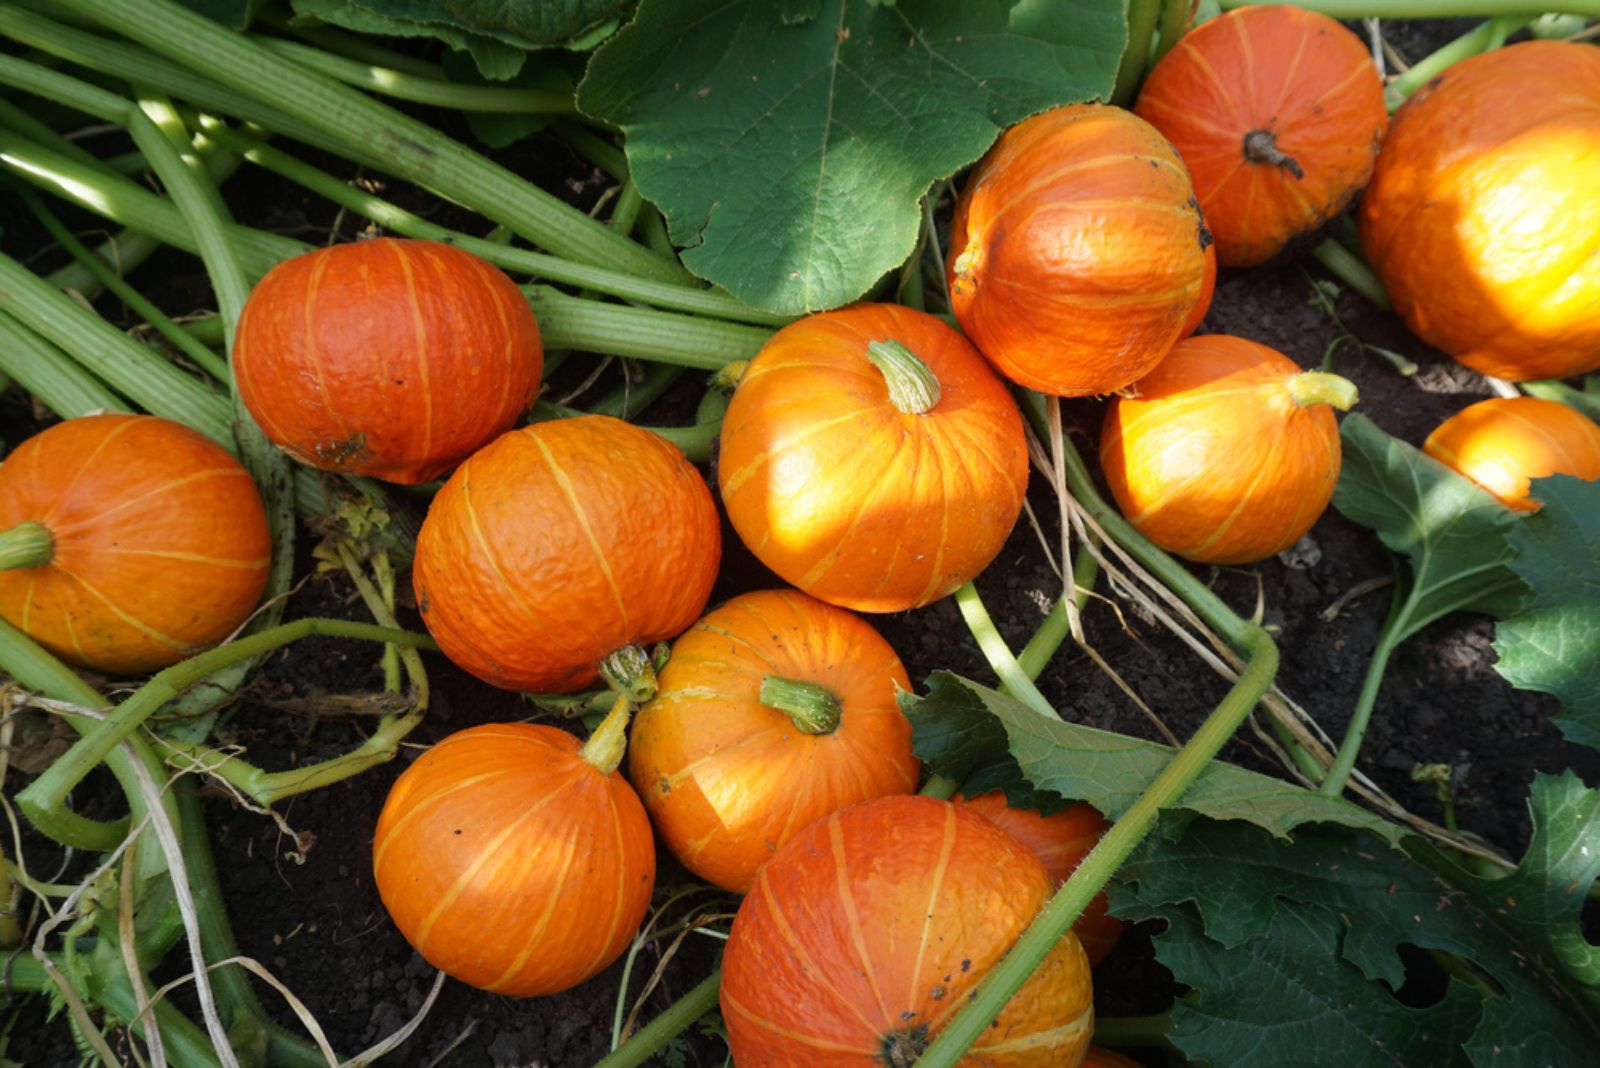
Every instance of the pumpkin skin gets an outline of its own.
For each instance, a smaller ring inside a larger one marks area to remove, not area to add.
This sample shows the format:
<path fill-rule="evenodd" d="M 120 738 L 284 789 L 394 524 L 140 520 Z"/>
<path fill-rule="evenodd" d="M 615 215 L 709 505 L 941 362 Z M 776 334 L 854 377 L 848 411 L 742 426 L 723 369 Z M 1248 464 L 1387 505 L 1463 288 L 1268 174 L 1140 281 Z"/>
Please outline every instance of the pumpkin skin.
<path fill-rule="evenodd" d="M 0 571 L 0 616 L 62 659 L 79 666 L 111 674 L 143 673 L 171 665 L 228 636 L 248 618 L 266 586 L 271 550 L 269 527 L 257 488 L 246 470 L 217 444 L 188 427 L 149 415 L 99 414 L 64 421 L 21 443 L 0 467 L 0 532 L 32 520 L 42 524 L 54 539 L 51 560 L 40 566 Z"/>
<path fill-rule="evenodd" d="M 978 813 L 1026 845 L 1043 864 L 1054 888 L 1063 884 L 1111 825 L 1092 805 L 1074 804 L 1048 816 L 1008 805 L 1002 791 L 992 791 L 970 799 L 957 795 L 952 800 Z M 1092 899 L 1072 928 L 1082 944 L 1091 966 L 1099 964 L 1115 945 L 1125 925 L 1123 921 L 1108 914 L 1108 899 L 1103 891 Z"/>
<path fill-rule="evenodd" d="M 758 869 L 793 833 L 837 808 L 874 797 L 915 791 L 920 766 L 911 749 L 910 723 L 896 705 L 896 690 L 910 690 L 910 680 L 892 648 L 868 624 L 852 614 L 795 591 L 777 590 L 741 594 L 704 617 L 676 642 L 653 699 L 636 714 L 629 747 L 630 777 L 662 838 L 685 867 L 704 880 L 740 894 L 748 891 Z M 840 702 L 839 725 L 828 734 L 805 733 L 785 713 L 760 702 L 761 683 L 766 675 L 822 685 Z"/>
<path fill-rule="evenodd" d="M 1358 219 L 1363 246 L 1399 314 L 1416 335 L 1477 371 L 1512 381 L 1568 377 L 1600 368 L 1600 155 L 1600 52 L 1587 44 L 1532 40 L 1476 56 L 1449 67 L 1395 113 L 1372 182 L 1363 198 Z"/>
<path fill-rule="evenodd" d="M 1542 504 L 1529 496 L 1531 479 L 1562 473 L 1591 481 L 1600 478 L 1600 426 L 1566 404 L 1532 397 L 1493 398 L 1473 404 L 1445 420 L 1424 440 L 1423 452 L 1470 479 L 1514 511 L 1536 511 Z"/>
<path fill-rule="evenodd" d="M 1205 252 L 1205 265 L 1202 286 L 1199 298 L 1186 319 L 1180 332 L 1180 339 L 1191 336 L 1203 323 L 1214 297 L 1218 271 L 1216 247 L 1214 242 L 1207 245 Z"/>
<path fill-rule="evenodd" d="M 1237 564 L 1262 560 L 1288 548 L 1315 523 L 1329 503 L 1342 461 L 1336 420 L 1326 403 L 1300 407 L 1291 395 L 1290 380 L 1303 373 L 1299 366 L 1271 348 L 1236 337 L 1214 334 L 1185 338 L 1156 370 L 1137 384 L 1136 395 L 1115 398 L 1108 407 L 1102 427 L 1099 455 L 1106 481 L 1124 516 L 1142 533 L 1168 551 L 1200 563 Z"/>
<path fill-rule="evenodd" d="M 233 359 L 240 396 L 265 433 L 296 460 L 316 468 L 410 484 L 436 479 L 513 424 L 535 399 L 542 368 L 542 347 L 535 317 L 516 286 L 500 269 L 450 244 L 419 240 L 379 238 L 321 248 L 278 264 L 253 288 L 239 321 Z"/>
<path fill-rule="evenodd" d="M 1026 847 L 965 806 L 914 795 L 880 798 L 836 811 L 800 831 L 762 868 L 736 915 L 724 956 L 720 1001 L 735 1063 L 783 1068 L 857 1068 L 909 1063 L 930 1037 L 967 1001 L 967 994 L 1001 957 L 1048 899 L 1051 886 L 1042 866 Z M 1088 1047 L 1093 1017 L 1088 963 L 1075 936 L 1068 932 L 959 1063 L 964 1068 L 1074 1068 Z"/>
<path fill-rule="evenodd" d="M 1205 23 L 1183 37 L 1150 71 L 1133 109 L 1171 141 L 1187 165 L 1207 225 L 1214 238 L 1222 267 L 1256 266 L 1278 254 L 1295 238 L 1318 230 L 1349 203 L 1371 177 L 1387 119 L 1382 83 L 1365 43 L 1329 16 L 1285 5 L 1239 8 Z"/>
<path fill-rule="evenodd" d="M 594 683 L 601 659 L 629 644 L 644 645 L 673 637 L 693 623 L 706 605 L 721 556 L 720 524 L 705 480 L 676 447 L 651 432 L 607 416 L 583 416 L 534 424 L 504 434 L 461 465 L 435 497 L 418 536 L 413 569 L 415 592 L 425 625 L 452 661 L 492 685 L 521 691 L 566 692 Z"/>
<path fill-rule="evenodd" d="M 767 342 L 742 376 L 724 417 L 718 468 L 722 499 L 732 526 L 758 559 L 786 581 L 818 599 L 858 611 L 889 612 L 919 607 L 945 596 L 982 571 L 998 553 L 1021 512 L 1029 465 L 1020 414 L 1005 385 L 965 338 L 932 316 L 898 305 L 860 304 L 808 317 L 781 329 Z M 866 357 L 869 343 L 897 339 L 919 357 L 942 384 L 939 402 L 922 415 L 906 414 L 892 405 L 884 376 Z"/>
<path fill-rule="evenodd" d="M 1080 1068 L 1145 1068 L 1142 1064 L 1129 1058 L 1103 1048 L 1091 1046 Z"/>
<path fill-rule="evenodd" d="M 948 276 L 953 311 L 966 335 L 1007 378 L 1037 391 L 1063 396 L 1106 394 L 1131 384 L 1158 363 L 1177 339 L 1202 291 L 1207 235 L 1184 164 L 1170 144 L 1149 124 L 1127 111 L 1106 105 L 1082 104 L 1048 110 L 1009 129 L 972 171 L 958 200 L 952 227 Z"/>
<path fill-rule="evenodd" d="M 618 957 L 635 934 L 649 906 L 655 871 L 654 843 L 648 819 L 636 795 L 619 772 L 604 773 L 583 758 L 579 739 L 552 726 L 505 723 L 483 725 L 452 734 L 428 750 L 397 779 L 387 798 L 374 835 L 373 870 L 380 897 L 399 930 L 429 963 L 471 986 L 511 996 L 539 996 L 565 990 L 593 976 Z"/>

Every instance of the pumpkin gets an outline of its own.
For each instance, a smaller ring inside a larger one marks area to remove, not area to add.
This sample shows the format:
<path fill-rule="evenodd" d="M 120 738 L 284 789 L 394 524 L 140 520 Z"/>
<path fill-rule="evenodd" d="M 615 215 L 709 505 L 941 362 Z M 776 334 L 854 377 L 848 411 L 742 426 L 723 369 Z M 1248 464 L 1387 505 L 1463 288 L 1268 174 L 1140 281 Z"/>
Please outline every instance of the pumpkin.
<path fill-rule="evenodd" d="M 1367 48 L 1356 35 L 1326 15 L 1291 6 L 1273 5 L 1233 9 L 1188 33 L 1151 69 L 1133 110 L 1168 138 L 1185 162 L 1222 266 L 1249 267 L 1273 258 L 1298 236 L 1315 232 L 1341 211 L 1370 179 L 1387 119 L 1382 82 Z"/>
<path fill-rule="evenodd" d="M 636 715 L 629 750 L 629 774 L 664 842 L 691 873 L 724 889 L 746 893 L 758 869 L 793 833 L 835 809 L 874 797 L 915 791 L 919 765 L 911 750 L 910 723 L 896 705 L 897 692 L 910 689 L 910 680 L 891 646 L 859 617 L 795 591 L 775 590 L 742 594 L 705 616 L 675 643 L 654 698 Z"/>
<path fill-rule="evenodd" d="M 953 311 L 966 335 L 1007 378 L 1030 388 L 1061 397 L 1109 393 L 1131 384 L 1158 363 L 1178 338 L 1200 296 L 1204 277 L 1204 250 L 1209 240 L 1183 161 L 1158 131 L 1130 112 L 1108 105 L 1082 104 L 1048 110 L 1007 130 L 971 173 L 959 197 L 952 225 L 948 277 Z"/>
<path fill-rule="evenodd" d="M 400 775 L 388 795 L 378 821 L 373 848 L 373 872 L 382 903 L 406 939 L 431 964 L 462 982 L 496 993 L 523 996 L 551 994 L 572 987 L 602 970 L 626 948 L 650 906 L 656 860 L 649 821 L 639 800 L 615 766 L 621 751 L 589 745 L 552 726 L 500 722 L 466 729 L 439 741 Z"/>
<path fill-rule="evenodd" d="M 1287 549 L 1314 524 L 1329 503 L 1341 464 L 1340 437 L 1330 406 L 1348 408 L 1356 399 L 1355 386 L 1333 374 L 1302 371 L 1296 363 L 1269 347 L 1228 335 L 1201 335 L 1181 341 L 1157 369 L 1139 382 L 1133 394 L 1112 400 L 1101 428 L 1100 459 L 1109 488 L 1129 522 L 1159 546 L 1192 561 L 1221 564 L 1253 563 Z"/>
<path fill-rule="evenodd" d="M 1063 884 L 1111 825 L 1094 807 L 1086 804 L 1074 804 L 1048 816 L 1008 805 L 1003 792 L 992 791 L 971 799 L 957 795 L 953 800 L 978 813 L 1023 843 L 1038 857 L 1055 887 Z M 1091 965 L 1098 965 L 1111 950 L 1120 936 L 1125 923 L 1108 914 L 1108 899 L 1102 891 L 1094 897 L 1073 926 Z"/>
<path fill-rule="evenodd" d="M 1002 547 L 1021 511 L 1029 466 L 1020 414 L 1006 387 L 968 341 L 933 316 L 897 305 L 860 304 L 804 318 L 773 334 L 742 375 L 723 420 L 718 471 L 723 503 L 733 527 L 755 556 L 783 579 L 816 598 L 859 611 L 890 612 L 923 606 L 954 591 L 985 568 Z"/>
<path fill-rule="evenodd" d="M 452 245 L 428 241 L 380 238 L 325 247 L 277 264 L 252 290 L 239 321 L 232 361 L 240 397 L 269 438 L 300 462 L 320 469 L 414 484 L 436 479 L 511 426 L 533 401 L 542 375 L 542 347 L 535 317 L 514 283 L 500 269 Z"/>
<path fill-rule="evenodd" d="M 861 1068 L 911 1064 L 1038 913 L 1050 895 L 1050 881 L 1038 859 L 1022 844 L 967 807 L 911 794 L 877 799 L 836 811 L 800 831 L 764 865 L 735 916 L 723 960 L 721 1007 L 735 1064 Z M 1069 930 L 959 1063 L 964 1068 L 1070 1068 L 1080 1063 L 1089 1042 L 1093 1019 L 1089 966 L 1076 937 Z"/>
<path fill-rule="evenodd" d="M 1473 369 L 1511 381 L 1574 376 L 1600 368 L 1600 145 L 1600 51 L 1589 44 L 1531 40 L 1469 58 L 1446 69 L 1395 113 L 1372 182 L 1363 198 L 1358 219 L 1363 246 L 1395 307 L 1415 334 Z"/>
<path fill-rule="evenodd" d="M 1125 1056 L 1103 1048 L 1091 1046 L 1080 1068 L 1143 1068 L 1142 1064 Z"/>
<path fill-rule="evenodd" d="M 720 525 L 708 486 L 676 447 L 651 432 L 608 416 L 583 416 L 534 424 L 506 433 L 463 462 L 435 496 L 418 536 L 413 571 L 416 597 L 424 623 L 451 661 L 502 689 L 564 693 L 595 682 L 602 661 L 619 651 L 671 638 L 692 624 L 706 605 L 720 560 Z"/>
<path fill-rule="evenodd" d="M 1470 479 L 1515 511 L 1533 511 L 1542 506 L 1529 496 L 1530 480 L 1560 473 L 1588 480 L 1600 479 L 1600 425 L 1565 404 L 1533 397 L 1492 398 L 1475 403 L 1446 419 L 1424 441 L 1423 452 Z"/>
<path fill-rule="evenodd" d="M 66 420 L 22 442 L 0 466 L 0 616 L 57 656 L 79 666 L 111 674 L 134 674 L 166 667 L 226 637 L 243 624 L 258 603 L 267 579 L 272 543 L 257 487 L 241 464 L 210 439 L 183 425 L 146 415 L 102 414 Z"/>
<path fill-rule="evenodd" d="M 1201 291 L 1199 298 L 1185 320 L 1180 333 L 1180 339 L 1191 336 L 1203 323 L 1214 297 L 1218 271 L 1216 247 L 1213 242 L 1208 244 L 1205 250 L 1205 266 Z"/>

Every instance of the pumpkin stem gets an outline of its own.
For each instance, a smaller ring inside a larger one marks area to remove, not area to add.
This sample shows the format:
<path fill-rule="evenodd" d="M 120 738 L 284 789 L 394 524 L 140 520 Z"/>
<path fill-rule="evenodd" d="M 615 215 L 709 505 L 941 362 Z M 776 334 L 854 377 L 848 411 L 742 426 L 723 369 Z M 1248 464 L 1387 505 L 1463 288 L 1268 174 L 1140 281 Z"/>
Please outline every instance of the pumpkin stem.
<path fill-rule="evenodd" d="M 583 746 L 580 752 L 581 757 L 604 775 L 610 775 L 619 767 L 626 750 L 626 738 L 625 733 L 632 706 L 626 695 L 619 692 L 611 708 Z"/>
<path fill-rule="evenodd" d="M 1297 179 L 1304 179 L 1303 169 L 1296 160 L 1279 149 L 1275 136 L 1270 130 L 1258 129 L 1246 134 L 1243 144 L 1244 157 L 1248 162 L 1256 164 L 1268 164 L 1281 167 L 1288 171 Z"/>
<path fill-rule="evenodd" d="M 657 689 L 656 667 L 650 655 L 638 644 L 630 644 L 611 653 L 601 661 L 598 672 L 611 689 L 634 704 L 642 704 L 653 697 Z"/>
<path fill-rule="evenodd" d="M 712 377 L 710 385 L 712 389 L 731 394 L 735 389 L 749 365 L 749 360 L 735 360 L 722 366 Z"/>
<path fill-rule="evenodd" d="M 924 414 L 939 403 L 941 395 L 940 383 L 930 368 L 905 345 L 895 339 L 871 342 L 867 349 L 867 358 L 882 374 L 888 387 L 890 399 L 895 408 L 906 414 Z"/>
<path fill-rule="evenodd" d="M 1357 387 L 1347 379 L 1331 373 L 1313 371 L 1296 374 L 1287 380 L 1287 387 L 1291 397 L 1298 407 L 1305 408 L 1320 404 L 1328 404 L 1342 411 L 1349 410 L 1359 399 Z"/>
<path fill-rule="evenodd" d="M 928 1030 L 926 1024 L 920 1024 L 915 1027 L 898 1029 L 883 1036 L 877 1060 L 890 1068 L 911 1068 L 926 1049 L 928 1045 Z"/>
<path fill-rule="evenodd" d="M 44 566 L 50 562 L 54 553 L 53 537 L 45 526 L 37 521 L 29 520 L 0 532 L 0 570 L 24 569 Z"/>
<path fill-rule="evenodd" d="M 831 691 L 817 683 L 791 679 L 769 674 L 763 678 L 758 696 L 762 705 L 785 713 L 800 731 L 814 735 L 830 734 L 838 727 L 842 711 L 838 699 Z"/>

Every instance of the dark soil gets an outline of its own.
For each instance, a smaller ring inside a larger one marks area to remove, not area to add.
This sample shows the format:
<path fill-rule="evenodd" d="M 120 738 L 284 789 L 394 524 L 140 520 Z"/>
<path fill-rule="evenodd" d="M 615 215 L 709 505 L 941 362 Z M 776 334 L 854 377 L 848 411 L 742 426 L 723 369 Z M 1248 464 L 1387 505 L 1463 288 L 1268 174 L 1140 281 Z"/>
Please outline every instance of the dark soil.
<path fill-rule="evenodd" d="M 537 714 L 529 702 L 471 679 L 438 655 L 427 658 L 436 696 L 428 719 L 392 764 L 281 806 L 286 824 L 314 837 L 303 853 L 269 820 L 242 810 L 219 793 L 205 807 L 240 951 L 270 968 L 317 1015 L 335 1048 L 347 1057 L 392 1033 L 420 1008 L 434 975 L 389 923 L 373 886 L 369 857 L 372 829 L 388 787 L 421 748 L 464 726 Z M 1600 781 L 1600 754 L 1565 744 L 1550 723 L 1554 699 L 1514 690 L 1493 671 L 1492 622 L 1462 613 L 1442 620 L 1404 646 L 1392 661 L 1359 766 L 1414 813 L 1443 820 L 1434 785 L 1410 779 L 1415 766 L 1442 762 L 1456 769 L 1460 825 L 1516 855 L 1530 833 L 1525 803 L 1532 775 L 1572 767 L 1590 784 Z M 1331 350 L 1331 368 L 1359 385 L 1362 411 L 1391 433 L 1416 443 L 1448 414 L 1488 392 L 1476 375 L 1420 345 L 1399 322 L 1348 293 L 1337 298 L 1337 322 L 1311 302 L 1317 267 L 1285 263 L 1223 275 L 1204 330 L 1237 334 L 1274 346 L 1309 367 Z M 1310 534 L 1316 549 L 1292 566 L 1276 559 L 1252 567 L 1196 570 L 1237 610 L 1248 615 L 1259 604 L 1283 651 L 1280 685 L 1336 738 L 1341 734 L 1388 605 L 1387 590 L 1355 599 L 1327 620 L 1323 614 L 1355 585 L 1392 573 L 1392 561 L 1373 535 L 1330 510 Z M 621 962 L 573 991 L 537 1001 L 495 997 L 448 980 L 426 1021 L 387 1063 L 406 1065 L 585 1066 L 606 1053 L 621 977 Z M 363 644 L 313 638 L 273 657 L 221 731 L 264 767 L 290 767 L 327 758 L 359 743 L 361 720 L 284 709 L 285 699 L 372 692 L 382 687 L 376 650 Z M 1179 737 L 1186 737 L 1226 692 L 1226 685 L 1153 621 L 1092 601 L 1084 616 L 1089 641 Z M 978 585 L 1003 635 L 1019 649 L 1061 588 L 1030 525 L 1024 521 Z M 995 681 L 952 601 L 874 620 L 918 681 L 943 667 L 982 681 Z M 1146 717 L 1070 642 L 1038 680 L 1044 693 L 1068 719 L 1143 737 L 1158 737 Z M 286 183 L 246 169 L 227 188 L 241 220 L 316 241 L 352 236 L 357 224 Z M 1097 1006 L 1104 1016 L 1160 1011 L 1171 1000 L 1173 984 L 1152 958 L 1148 932 L 1134 927 L 1097 973 Z M 539 136 L 505 154 L 524 174 L 589 204 L 607 182 L 551 136 Z M 45 1026 L 43 1005 L 34 1003 L 12 1029 L 9 1056 L 26 1064 L 65 1065 L 78 1061 L 61 1017 Z M 193 258 L 163 253 L 135 278 L 173 313 L 207 304 L 204 280 Z M 694 935 L 669 962 L 640 1016 L 645 1020 L 699 981 L 714 965 L 717 943 Z M 713 600 L 778 583 L 727 529 L 724 570 Z M 347 581 L 325 577 L 308 583 L 290 604 L 289 615 L 360 615 Z M 691 373 L 648 414 L 651 422 L 685 422 L 703 386 Z M 13 392 L 3 400 L 0 434 L 12 445 L 38 426 L 38 416 Z M 42 244 L 27 218 L 3 205 L 6 251 L 18 256 Z M 1065 414 L 1086 455 L 1091 455 L 1101 405 L 1073 400 Z M 722 1065 L 727 1055 L 720 1039 L 692 1034 L 682 1064 Z M 1458 28 L 1431 26 L 1393 37 L 1403 52 L 1417 56 Z M 1360 348 L 1361 341 L 1400 351 L 1422 367 L 1409 379 Z M 1277 770 L 1246 731 L 1224 756 L 1262 770 Z M 1056 506 L 1041 478 L 1029 495 L 1049 538 L 1056 537 Z M 629 1006 L 661 958 L 661 944 L 642 951 L 625 1000 Z M 295 1019 L 276 993 L 259 987 L 270 1012 L 291 1028 Z M 592 364 L 574 359 L 556 389 L 575 387 Z M 418 208 L 438 205 L 401 186 L 386 194 Z M 659 887 L 686 881 L 663 851 Z M 48 869 L 47 852 L 36 838 L 24 838 L 35 866 Z M 697 904 L 718 912 L 731 903 L 704 894 Z M 322 159 L 335 174 L 354 175 L 349 164 Z M 119 320 L 124 310 L 102 300 L 102 312 Z M 122 150 L 108 138 L 95 151 Z M 616 383 L 598 382 L 590 398 Z"/>

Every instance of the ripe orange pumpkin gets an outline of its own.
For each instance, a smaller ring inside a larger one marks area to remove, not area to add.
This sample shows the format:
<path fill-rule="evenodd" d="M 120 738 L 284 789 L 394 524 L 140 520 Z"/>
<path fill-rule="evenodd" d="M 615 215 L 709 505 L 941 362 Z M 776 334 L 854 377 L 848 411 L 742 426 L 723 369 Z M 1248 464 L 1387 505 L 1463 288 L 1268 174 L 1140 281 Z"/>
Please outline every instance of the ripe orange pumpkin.
<path fill-rule="evenodd" d="M 1239 338 L 1214 334 L 1187 338 L 1129 395 L 1112 400 L 1101 429 L 1100 458 L 1106 480 L 1122 512 L 1137 529 L 1166 550 L 1200 563 L 1237 564 L 1265 559 L 1289 547 L 1317 521 L 1330 500 L 1342 461 L 1338 429 L 1329 405 L 1347 408 L 1355 402 L 1355 387 L 1336 375 L 1306 371 L 1272 348 Z"/>
<path fill-rule="evenodd" d="M 1326 15 L 1282 4 L 1234 9 L 1188 33 L 1156 64 L 1142 87 L 1134 110 L 1167 137 L 1186 163 L 1222 266 L 1241 267 L 1259 264 L 1279 253 L 1296 237 L 1316 231 L 1343 209 L 1371 177 L 1387 118 L 1382 82 L 1365 45 L 1356 35 Z"/>
<path fill-rule="evenodd" d="M 945 596 L 982 571 L 999 551 L 1021 511 L 1029 466 L 1020 414 L 1006 387 L 964 337 L 932 316 L 899 305 L 860 304 L 800 320 L 775 333 L 745 371 L 724 415 L 718 471 L 723 502 L 735 531 L 758 558 L 789 583 L 822 600 L 860 611 L 887 612 L 919 607 Z"/>
<path fill-rule="evenodd" d="M 1202 291 L 1207 235 L 1185 165 L 1170 144 L 1149 124 L 1124 109 L 1082 103 L 1046 111 L 1010 128 L 972 171 L 955 206 L 948 271 L 952 308 L 964 332 L 1005 377 L 1035 390 L 1063 396 L 1110 393 L 1135 381 L 1153 367 L 1175 343 Z"/>
<path fill-rule="evenodd" d="M 1535 511 L 1541 503 L 1529 497 L 1531 479 L 1562 473 L 1588 480 L 1600 479 L 1600 426 L 1568 405 L 1532 397 L 1491 398 L 1471 405 L 1446 419 L 1425 440 L 1422 451 L 1481 486 L 1508 507 L 1518 511 Z"/>
<path fill-rule="evenodd" d="M 1587 44 L 1531 40 L 1476 56 L 1450 66 L 1394 115 L 1358 218 L 1363 246 L 1398 312 L 1416 335 L 1484 374 L 1515 381 L 1582 374 L 1600 367 L 1600 154 L 1600 51 Z"/>
<path fill-rule="evenodd" d="M 321 248 L 278 264 L 253 288 L 239 321 L 233 361 L 241 398 L 269 438 L 300 462 L 320 469 L 372 476 L 402 484 L 435 480 L 513 424 L 534 400 L 542 372 L 542 349 L 537 322 L 516 285 L 498 268 L 452 245 L 428 241 L 380 238 Z"/>
<path fill-rule="evenodd" d="M 387 797 L 374 836 L 373 871 L 381 899 L 402 934 L 431 965 L 472 986 L 506 995 L 537 996 L 568 989 L 601 971 L 626 948 L 647 911 L 653 888 L 656 856 L 649 821 L 637 796 L 612 763 L 559 728 L 521 723 L 481 725 L 452 734 L 428 750 L 398 778 Z"/>
<path fill-rule="evenodd" d="M 166 667 L 228 636 L 244 622 L 258 603 L 267 579 L 272 544 L 258 489 L 244 468 L 216 443 L 188 427 L 148 415 L 100 414 L 64 421 L 21 443 L 0 467 L 0 616 L 73 665 L 113 674 L 139 673 Z"/>
<path fill-rule="evenodd" d="M 746 893 L 760 866 L 795 832 L 837 808 L 874 797 L 915 791 L 919 764 L 912 752 L 910 723 L 896 705 L 896 690 L 910 690 L 910 681 L 892 647 L 859 617 L 795 591 L 777 590 L 741 594 L 705 616 L 676 642 L 654 698 L 636 715 L 629 747 L 630 776 L 663 840 L 690 872 L 724 889 Z"/>
<path fill-rule="evenodd" d="M 1010 807 L 1002 791 L 996 790 L 970 799 L 957 795 L 953 800 L 978 813 L 1025 844 L 1040 859 L 1055 888 L 1063 884 L 1111 825 L 1094 807 L 1086 804 L 1074 804 L 1048 816 L 1033 811 Z M 1092 899 L 1072 928 L 1082 944 L 1091 966 L 1099 964 L 1115 945 L 1125 925 L 1123 921 L 1109 915 L 1107 895 L 1102 891 Z"/>
<path fill-rule="evenodd" d="M 720 524 L 705 480 L 676 447 L 649 431 L 607 416 L 584 416 L 534 424 L 504 434 L 463 463 L 435 496 L 418 536 L 413 571 L 416 596 L 424 622 L 447 656 L 464 669 L 501 688 L 563 693 L 595 682 L 601 660 L 621 649 L 671 638 L 690 626 L 705 608 L 720 560 Z"/>
<path fill-rule="evenodd" d="M 1038 913 L 1050 894 L 1050 882 L 1037 858 L 1023 845 L 965 806 L 915 795 L 880 798 L 836 811 L 799 832 L 762 868 L 734 920 L 723 963 L 721 1005 L 735 1063 L 846 1068 L 910 1064 Z M 1079 1064 L 1088 1045 L 1093 1018 L 1089 966 L 1076 937 L 1069 931 L 961 1060 L 963 1068 L 1070 1068 Z"/>

